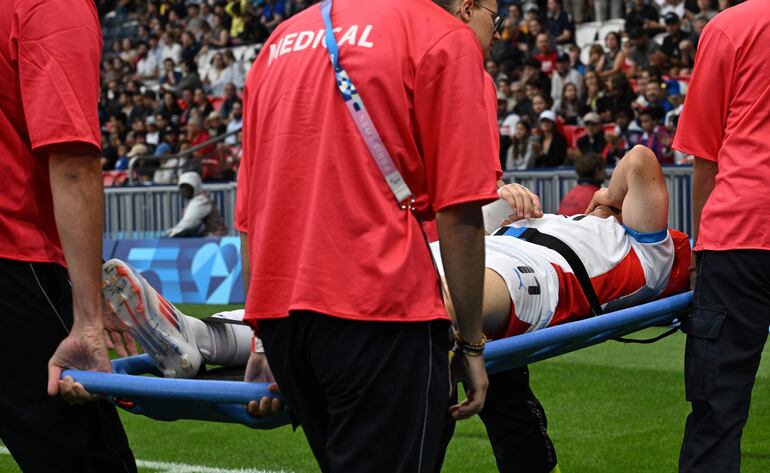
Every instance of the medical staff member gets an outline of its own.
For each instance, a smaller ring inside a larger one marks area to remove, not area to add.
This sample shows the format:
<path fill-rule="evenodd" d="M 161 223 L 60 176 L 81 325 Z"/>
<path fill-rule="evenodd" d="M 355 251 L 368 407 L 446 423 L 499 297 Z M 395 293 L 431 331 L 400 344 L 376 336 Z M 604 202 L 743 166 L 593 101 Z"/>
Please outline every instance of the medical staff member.
<path fill-rule="evenodd" d="M 770 322 L 770 230 L 770 208 L 767 204 L 767 188 L 770 182 L 770 75 L 770 17 L 766 0 L 750 0 L 718 14 L 704 29 L 699 44 L 693 74 L 673 145 L 675 149 L 695 156 L 693 174 L 693 214 L 697 259 L 693 316 L 684 328 L 688 335 L 685 356 L 686 396 L 693 407 L 686 424 L 679 465 L 679 472 L 738 472 L 740 468 L 740 439 L 748 416 L 751 393 Z"/>
<path fill-rule="evenodd" d="M 61 370 L 67 367 L 103 371 L 111 371 L 103 335 L 100 284 L 103 213 L 103 193 L 100 163 L 100 130 L 97 114 L 100 57 L 102 42 L 97 12 L 92 0 L 20 0 L 0 2 L 0 190 L 0 358 L 8 361 L 0 378 L 0 436 L 23 472 L 136 471 L 134 459 L 115 408 L 105 401 L 74 406 L 59 396 Z M 71 380 L 61 385 L 61 392 L 70 399 L 79 393 Z"/>
<path fill-rule="evenodd" d="M 311 7 L 278 26 L 251 69 L 244 90 L 244 155 L 239 173 L 236 226 L 240 230 L 248 284 L 246 318 L 258 328 L 274 376 L 323 471 L 411 472 L 433 470 L 449 394 L 447 347 L 448 320 L 435 271 L 417 218 L 399 207 L 339 93 L 324 38 L 324 25 L 319 7 Z M 480 318 L 483 283 L 483 228 L 480 206 L 496 198 L 493 144 L 484 102 L 483 55 L 471 30 L 428 0 L 334 0 L 330 16 L 340 48 L 340 62 L 354 83 L 383 142 L 416 198 L 416 214 L 423 219 L 436 218 L 444 254 L 449 290 L 459 312 L 459 336 L 463 347 L 483 347 Z M 457 418 L 470 417 L 483 406 L 487 380 L 479 350 L 468 349 L 458 359 L 470 384 L 469 399 L 450 409 Z"/>

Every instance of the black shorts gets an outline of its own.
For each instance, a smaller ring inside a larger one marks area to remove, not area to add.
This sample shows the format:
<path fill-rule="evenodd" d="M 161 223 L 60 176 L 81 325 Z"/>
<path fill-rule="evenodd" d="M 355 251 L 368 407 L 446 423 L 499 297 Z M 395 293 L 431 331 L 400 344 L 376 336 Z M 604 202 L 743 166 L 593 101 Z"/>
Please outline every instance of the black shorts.
<path fill-rule="evenodd" d="M 260 333 L 271 369 L 289 405 L 294 420 L 301 425 L 315 456 L 323 472 L 432 472 L 438 455 L 442 428 L 448 404 L 449 384 L 448 357 L 448 321 L 416 322 L 411 323 L 357 322 L 309 312 L 296 312 L 287 318 L 260 321 Z"/>
<path fill-rule="evenodd" d="M 60 396 L 52 398 L 47 395 L 48 361 L 72 325 L 72 305 L 71 292 L 66 270 L 59 265 L 47 263 L 31 263 L 0 259 L 0 358 L 4 365 L 3 374 L 0 378 L 0 436 L 24 473 L 49 472 L 135 472 L 136 468 L 133 456 L 115 408 L 105 401 L 77 406 L 68 405 Z"/>

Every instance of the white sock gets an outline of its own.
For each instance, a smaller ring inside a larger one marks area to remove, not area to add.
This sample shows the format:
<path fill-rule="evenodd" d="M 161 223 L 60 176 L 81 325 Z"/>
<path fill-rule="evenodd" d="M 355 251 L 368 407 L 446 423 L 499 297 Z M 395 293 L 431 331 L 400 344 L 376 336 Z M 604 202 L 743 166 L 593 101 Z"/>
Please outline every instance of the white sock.
<path fill-rule="evenodd" d="M 198 319 L 192 318 L 194 322 L 190 323 L 198 347 L 206 363 L 214 364 L 231 367 L 245 366 L 250 355 L 251 343 L 253 332 L 249 326 L 224 323 L 206 323 Z M 212 318 L 219 318 L 231 320 L 242 321 L 244 314 L 244 309 L 222 312 L 212 315 Z"/>

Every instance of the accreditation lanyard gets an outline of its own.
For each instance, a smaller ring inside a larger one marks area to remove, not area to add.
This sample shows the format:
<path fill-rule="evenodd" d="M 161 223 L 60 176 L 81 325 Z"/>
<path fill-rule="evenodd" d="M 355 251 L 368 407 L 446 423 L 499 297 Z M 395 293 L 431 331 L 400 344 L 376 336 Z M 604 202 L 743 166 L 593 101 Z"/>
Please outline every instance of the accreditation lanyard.
<path fill-rule="evenodd" d="M 339 62 L 339 47 L 334 35 L 331 19 L 332 0 L 323 0 L 320 5 L 325 28 L 325 39 L 336 79 L 336 83 L 349 112 L 368 148 L 370 153 L 402 209 L 412 209 L 415 199 L 413 194 L 404 180 L 382 140 L 356 88 L 347 73 Z"/>

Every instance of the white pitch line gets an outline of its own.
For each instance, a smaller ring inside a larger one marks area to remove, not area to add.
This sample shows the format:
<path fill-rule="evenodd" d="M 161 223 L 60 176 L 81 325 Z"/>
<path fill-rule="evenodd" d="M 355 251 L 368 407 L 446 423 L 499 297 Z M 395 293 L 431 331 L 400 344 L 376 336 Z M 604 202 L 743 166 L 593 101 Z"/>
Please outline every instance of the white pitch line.
<path fill-rule="evenodd" d="M 137 466 L 141 468 L 153 469 L 160 473 L 291 473 L 285 470 L 275 471 L 276 470 L 250 469 L 228 469 L 198 465 L 193 465 L 178 463 L 142 460 L 136 460 Z M 9 451 L 6 447 L 0 446 L 0 454 L 5 455 L 10 455 Z"/>

